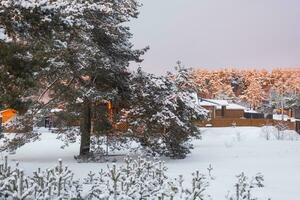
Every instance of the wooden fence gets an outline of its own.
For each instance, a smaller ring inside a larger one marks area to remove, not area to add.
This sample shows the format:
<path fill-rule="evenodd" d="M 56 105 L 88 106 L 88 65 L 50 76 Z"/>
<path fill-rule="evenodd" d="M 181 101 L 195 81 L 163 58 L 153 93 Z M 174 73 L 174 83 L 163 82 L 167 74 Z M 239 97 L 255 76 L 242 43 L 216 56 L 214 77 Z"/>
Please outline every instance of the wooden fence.
<path fill-rule="evenodd" d="M 274 126 L 279 125 L 283 125 L 287 127 L 288 127 L 288 129 L 296 130 L 296 124 L 295 122 L 287 121 L 282 121 L 270 119 L 254 119 L 234 118 L 215 118 L 208 121 L 196 121 L 194 122 L 197 126 L 202 127 L 210 126 L 215 127 L 222 127 L 241 126 L 252 126 L 261 127 L 266 125 L 270 125 Z"/>
<path fill-rule="evenodd" d="M 296 121 L 296 130 L 300 135 L 300 121 Z"/>

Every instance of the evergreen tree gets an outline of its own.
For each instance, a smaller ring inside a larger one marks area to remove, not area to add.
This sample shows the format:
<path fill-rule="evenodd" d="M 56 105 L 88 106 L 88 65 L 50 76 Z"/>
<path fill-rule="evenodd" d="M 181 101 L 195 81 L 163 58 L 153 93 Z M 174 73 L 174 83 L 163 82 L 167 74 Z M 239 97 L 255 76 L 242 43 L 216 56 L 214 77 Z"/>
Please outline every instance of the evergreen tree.
<path fill-rule="evenodd" d="M 132 94 L 133 96 L 131 109 L 125 113 L 130 124 L 134 137 L 138 138 L 142 145 L 154 152 L 174 158 L 184 158 L 190 151 L 191 145 L 189 142 L 190 138 L 199 136 L 199 130 L 192 123 L 193 119 L 205 118 L 206 113 L 202 108 L 197 105 L 192 92 L 182 90 L 179 86 L 185 85 L 179 77 L 183 77 L 183 74 L 179 74 L 166 77 L 158 77 L 151 74 L 144 73 L 139 69 L 132 79 Z M 183 69 L 181 72 L 185 72 Z"/>
<path fill-rule="evenodd" d="M 20 113 L 25 113 L 31 103 L 32 99 L 28 98 L 35 92 L 36 92 L 37 86 L 35 81 L 36 77 L 35 73 L 37 72 L 39 62 L 36 58 L 32 58 L 29 53 L 30 49 L 30 45 L 17 44 L 12 42 L 6 42 L 0 39 L 0 94 L 0 106 L 3 108 L 11 108 L 15 109 Z"/>
<path fill-rule="evenodd" d="M 81 139 L 80 155 L 89 156 L 93 112 L 96 112 L 95 102 L 100 102 L 111 100 L 126 102 L 128 87 L 129 74 L 127 70 L 130 61 L 141 61 L 139 57 L 147 50 L 133 50 L 130 42 L 131 34 L 128 27 L 123 24 L 138 16 L 138 3 L 134 0 L 100 0 L 85 1 L 79 0 L 71 1 L 67 0 L 41 1 L 37 0 L 21 1 L 6 0 L 1 2 L 1 19 L 0 24 L 11 39 L 12 44 L 30 44 L 31 48 L 28 52 L 31 61 L 39 57 L 42 62 L 36 73 L 36 80 L 39 86 L 39 93 L 35 93 L 36 99 L 39 103 L 45 94 L 51 92 L 50 100 L 39 104 L 35 103 L 35 108 L 31 106 L 32 113 L 37 113 L 37 110 L 62 106 L 65 114 L 63 119 L 74 119 L 74 116 L 81 119 L 80 129 Z"/>
<path fill-rule="evenodd" d="M 174 74 L 168 72 L 168 78 L 174 80 L 174 81 L 176 85 L 179 90 L 185 92 L 189 92 L 194 93 L 199 91 L 195 82 L 195 76 L 193 73 L 192 68 L 187 68 L 184 66 L 183 66 L 181 61 L 177 61 L 176 64 L 177 64 L 175 67 L 176 73 Z"/>

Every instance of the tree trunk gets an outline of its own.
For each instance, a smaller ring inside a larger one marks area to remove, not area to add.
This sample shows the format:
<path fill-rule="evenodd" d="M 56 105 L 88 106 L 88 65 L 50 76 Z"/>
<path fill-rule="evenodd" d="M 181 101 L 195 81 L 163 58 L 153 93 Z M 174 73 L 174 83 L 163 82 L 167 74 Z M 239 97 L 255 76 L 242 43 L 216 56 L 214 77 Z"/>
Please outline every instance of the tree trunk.
<path fill-rule="evenodd" d="M 81 137 L 80 152 L 80 156 L 88 156 L 90 152 L 90 146 L 91 128 L 91 106 L 91 102 L 86 98 L 83 103 L 82 108 L 81 118 L 80 127 Z"/>

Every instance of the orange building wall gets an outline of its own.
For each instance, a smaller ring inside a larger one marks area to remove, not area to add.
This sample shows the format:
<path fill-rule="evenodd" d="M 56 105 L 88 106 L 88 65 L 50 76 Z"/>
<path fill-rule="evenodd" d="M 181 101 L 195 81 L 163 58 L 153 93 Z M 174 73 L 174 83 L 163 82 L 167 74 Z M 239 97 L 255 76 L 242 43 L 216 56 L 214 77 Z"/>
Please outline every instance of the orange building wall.
<path fill-rule="evenodd" d="M 16 116 L 17 112 L 16 110 L 12 109 L 5 109 L 7 110 L 0 111 L 0 116 L 2 116 L 2 123 L 6 123 L 7 122 Z"/>

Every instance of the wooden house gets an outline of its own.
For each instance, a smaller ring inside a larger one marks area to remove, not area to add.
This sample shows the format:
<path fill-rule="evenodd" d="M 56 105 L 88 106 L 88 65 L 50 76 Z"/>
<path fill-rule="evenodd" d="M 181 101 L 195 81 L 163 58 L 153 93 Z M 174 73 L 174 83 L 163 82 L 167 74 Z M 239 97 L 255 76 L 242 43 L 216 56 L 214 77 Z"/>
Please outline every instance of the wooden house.
<path fill-rule="evenodd" d="M 213 119 L 216 118 L 242 118 L 244 117 L 244 113 L 246 109 L 246 108 L 242 106 L 235 103 L 232 103 L 226 100 L 207 99 L 203 99 L 203 98 L 199 100 L 199 105 L 209 111 L 209 118 Z"/>
<path fill-rule="evenodd" d="M 253 126 L 260 127 L 268 125 L 276 126 L 283 123 L 285 124 L 285 126 L 292 130 L 296 130 L 300 134 L 300 119 L 295 122 L 289 121 L 291 120 L 286 121 L 282 121 L 273 119 L 265 118 L 263 113 L 259 113 L 253 110 L 250 110 L 243 106 L 230 102 L 226 100 L 204 99 L 203 98 L 199 100 L 199 105 L 208 110 L 209 112 L 209 118 L 206 120 L 201 120 L 193 122 L 198 126 L 201 127 L 220 127 L 243 126 Z"/>

